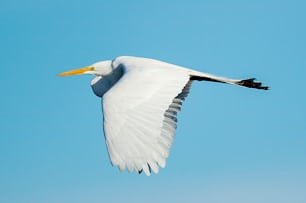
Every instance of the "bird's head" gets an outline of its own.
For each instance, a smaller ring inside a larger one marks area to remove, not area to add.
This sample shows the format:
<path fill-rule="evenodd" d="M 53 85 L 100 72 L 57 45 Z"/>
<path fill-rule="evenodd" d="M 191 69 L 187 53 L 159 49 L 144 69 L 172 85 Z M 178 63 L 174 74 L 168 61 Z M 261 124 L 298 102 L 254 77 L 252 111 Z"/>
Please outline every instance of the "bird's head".
<path fill-rule="evenodd" d="M 67 76 L 85 74 L 90 74 L 98 76 L 103 76 L 107 75 L 112 72 L 112 68 L 111 61 L 102 61 L 93 64 L 89 66 L 78 69 L 72 70 L 58 74 L 56 75 L 59 76 Z"/>

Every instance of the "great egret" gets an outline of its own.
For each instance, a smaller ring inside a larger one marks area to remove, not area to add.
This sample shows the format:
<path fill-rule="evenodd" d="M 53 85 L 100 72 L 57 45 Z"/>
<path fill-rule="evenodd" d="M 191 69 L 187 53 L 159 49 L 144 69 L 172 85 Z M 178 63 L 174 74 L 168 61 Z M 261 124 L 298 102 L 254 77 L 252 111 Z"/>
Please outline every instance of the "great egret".
<path fill-rule="evenodd" d="M 189 93 L 191 85 L 194 80 L 201 81 L 209 81 L 218 82 L 259 89 L 268 90 L 268 86 L 262 86 L 261 82 L 256 82 L 254 78 L 241 80 L 229 79 L 208 74 L 152 59 L 127 56 L 121 56 L 113 60 L 109 60 L 96 63 L 87 67 L 58 74 L 58 76 L 66 76 L 80 74 L 91 74 L 96 76 L 91 82 L 91 86 L 94 92 L 97 96 L 102 98 L 102 106 L 104 114 L 104 134 L 109 155 L 112 165 L 118 166 L 121 172 L 126 168 L 130 172 L 134 170 L 140 173 L 143 171 L 148 177 L 152 172 L 159 173 L 159 166 L 163 168 L 166 164 L 166 159 L 169 155 L 169 150 L 172 144 L 177 124 L 177 113 L 180 111 L 182 103 Z"/>

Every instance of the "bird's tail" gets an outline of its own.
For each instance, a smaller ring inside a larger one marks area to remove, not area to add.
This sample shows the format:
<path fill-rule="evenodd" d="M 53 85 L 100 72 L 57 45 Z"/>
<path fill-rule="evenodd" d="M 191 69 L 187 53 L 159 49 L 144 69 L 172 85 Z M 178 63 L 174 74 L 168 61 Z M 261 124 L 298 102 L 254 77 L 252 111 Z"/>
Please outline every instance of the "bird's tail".
<path fill-rule="evenodd" d="M 190 74 L 190 78 L 191 80 L 206 81 L 218 82 L 236 85 L 251 88 L 261 89 L 263 90 L 267 90 L 270 88 L 267 86 L 263 86 L 261 82 L 256 81 L 256 79 L 254 78 L 238 80 L 236 79 L 230 79 L 222 77 L 216 76 L 209 74 L 208 74 L 195 71 Z"/>

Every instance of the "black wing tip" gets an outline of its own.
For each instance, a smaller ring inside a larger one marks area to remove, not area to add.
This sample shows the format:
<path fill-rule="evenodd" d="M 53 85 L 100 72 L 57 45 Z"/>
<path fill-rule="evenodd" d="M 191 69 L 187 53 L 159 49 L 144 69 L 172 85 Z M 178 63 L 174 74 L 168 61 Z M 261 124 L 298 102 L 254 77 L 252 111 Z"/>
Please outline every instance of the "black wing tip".
<path fill-rule="evenodd" d="M 268 90 L 271 89 L 267 86 L 262 86 L 262 83 L 260 82 L 254 81 L 257 79 L 255 78 L 251 78 L 249 79 L 241 80 L 236 83 L 238 85 L 250 88 L 260 89 L 264 90 Z"/>

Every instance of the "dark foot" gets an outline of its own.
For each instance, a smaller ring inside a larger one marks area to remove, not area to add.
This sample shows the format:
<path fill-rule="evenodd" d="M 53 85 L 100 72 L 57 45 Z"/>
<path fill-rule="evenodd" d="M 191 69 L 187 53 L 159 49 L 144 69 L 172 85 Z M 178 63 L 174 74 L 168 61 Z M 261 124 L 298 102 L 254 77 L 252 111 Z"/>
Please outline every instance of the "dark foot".
<path fill-rule="evenodd" d="M 256 83 L 255 78 L 249 78 L 251 79 L 242 80 L 236 83 L 237 85 L 244 86 L 249 88 L 253 88 L 267 90 L 270 88 L 267 86 L 262 86 L 262 83 L 261 82 L 257 82 Z"/>

